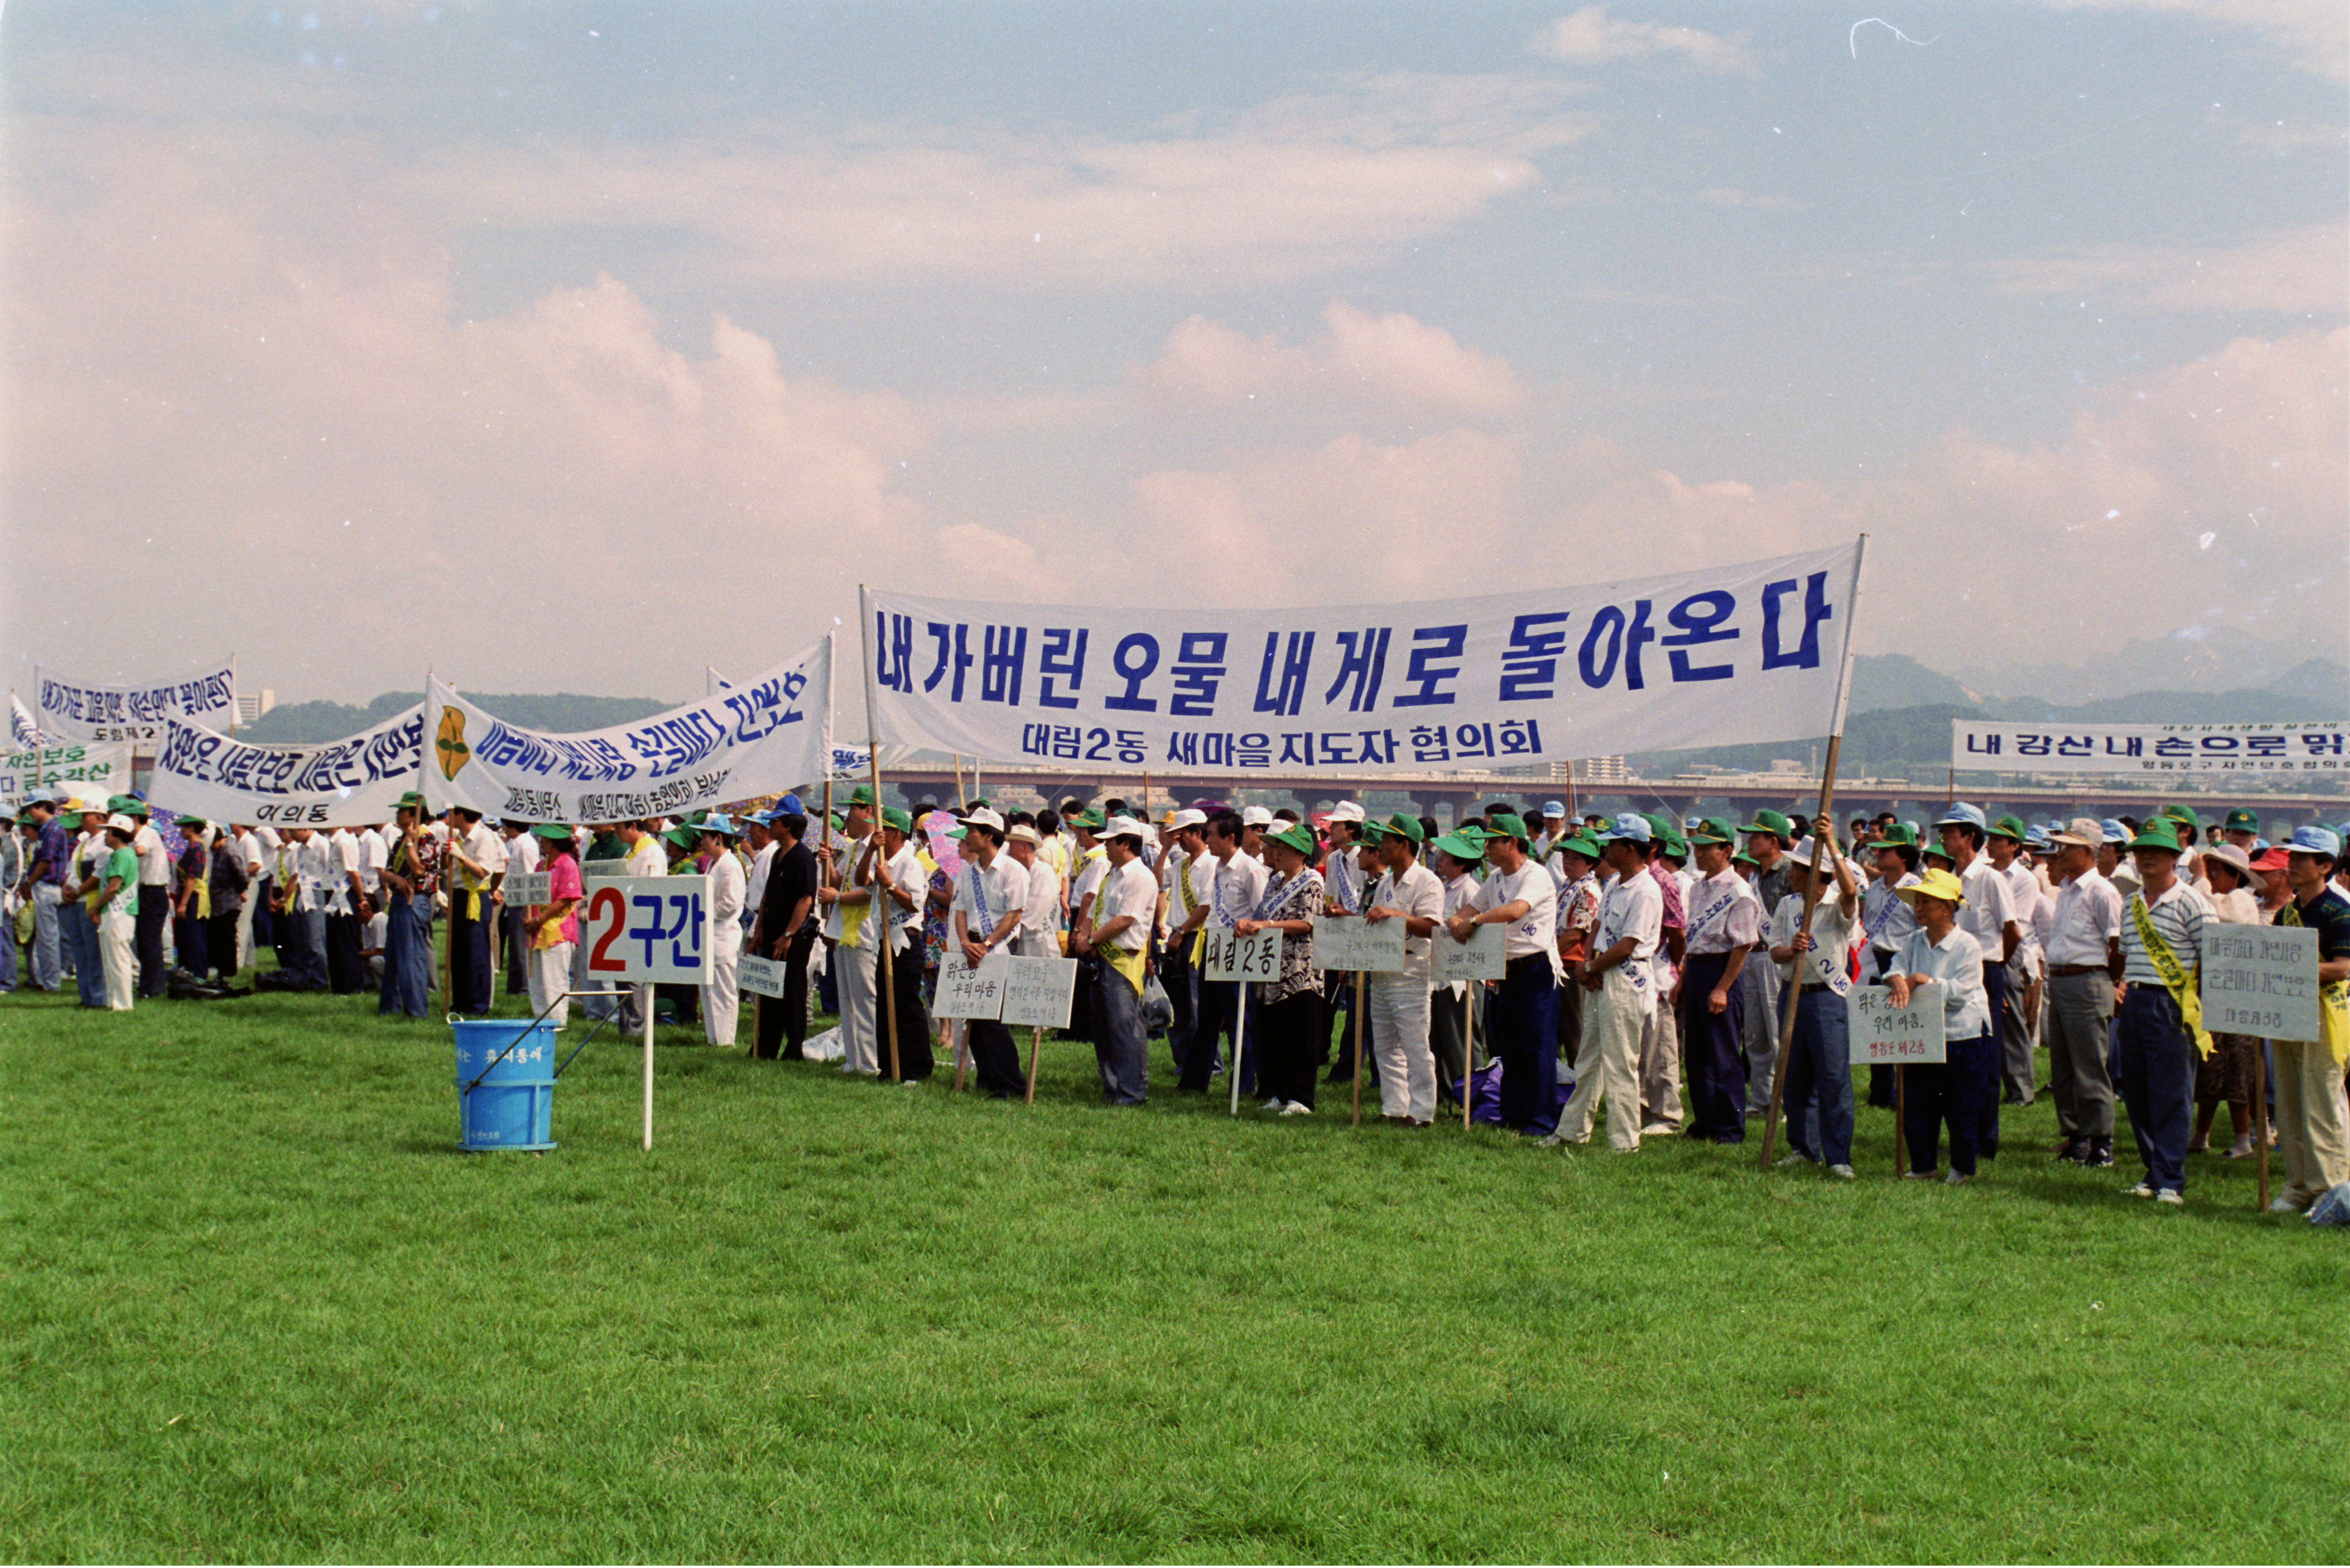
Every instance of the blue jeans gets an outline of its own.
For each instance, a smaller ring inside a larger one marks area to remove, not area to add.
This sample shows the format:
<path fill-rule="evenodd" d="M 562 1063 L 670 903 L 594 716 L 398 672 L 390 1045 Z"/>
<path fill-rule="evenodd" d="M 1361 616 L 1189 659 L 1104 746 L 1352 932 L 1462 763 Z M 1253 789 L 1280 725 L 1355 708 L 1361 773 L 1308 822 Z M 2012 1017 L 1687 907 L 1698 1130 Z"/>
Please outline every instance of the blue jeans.
<path fill-rule="evenodd" d="M 1095 1041 L 1098 1068 L 1107 1100 L 1115 1105 L 1138 1106 L 1144 1105 L 1147 1088 L 1147 1042 L 1140 995 L 1113 966 L 1104 961 L 1097 981 L 1094 1000 Z"/>
<path fill-rule="evenodd" d="M 1998 1036 L 1988 1033 L 1971 1039 L 1948 1041 L 1946 1063 L 1907 1066 L 1905 1127 L 1912 1172 L 1929 1174 L 1936 1168 L 1941 1130 L 1946 1125 L 1950 1134 L 1951 1171 L 1963 1177 L 1975 1174 L 1985 1111 L 1995 1110 Z"/>
<path fill-rule="evenodd" d="M 2160 984 L 2132 982 L 2117 1012 L 2119 1085 L 2148 1186 L 2184 1192 L 2184 1158 L 2189 1132 L 2198 1054 L 2173 997 Z"/>
<path fill-rule="evenodd" d="M 1787 1140 L 1794 1150 L 1825 1165 L 1850 1165 L 1855 1115 L 1846 999 L 1825 985 L 1805 988 L 1799 997 L 1786 1083 L 1783 1090 Z"/>
<path fill-rule="evenodd" d="M 1503 1124 L 1532 1137 L 1544 1137 L 1555 1130 L 1558 1112 L 1556 1087 L 1558 983 L 1546 955 L 1532 954 L 1510 961 L 1489 1008 L 1488 1029 L 1492 1050 L 1503 1064 L 1500 1109 Z"/>
<path fill-rule="evenodd" d="M 97 929 L 88 917 L 87 904 L 77 902 L 60 906 L 61 942 L 74 967 L 81 1005 L 101 1009 L 107 1005 L 102 957 Z"/>
<path fill-rule="evenodd" d="M 391 894 L 387 910 L 386 950 L 379 1013 L 424 1018 L 430 1017 L 433 957 L 432 909 L 431 898 Z"/>

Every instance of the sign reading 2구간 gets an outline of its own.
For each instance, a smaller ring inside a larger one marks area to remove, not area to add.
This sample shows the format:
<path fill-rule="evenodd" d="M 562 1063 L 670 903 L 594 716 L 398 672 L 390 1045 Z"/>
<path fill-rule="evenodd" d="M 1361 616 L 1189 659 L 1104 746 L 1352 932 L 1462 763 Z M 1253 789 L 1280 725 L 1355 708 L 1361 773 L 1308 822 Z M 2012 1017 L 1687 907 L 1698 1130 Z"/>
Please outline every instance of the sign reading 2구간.
<path fill-rule="evenodd" d="M 708 980 L 710 961 L 707 877 L 599 877 L 588 890 L 580 909 L 580 941 L 591 990 L 599 981 L 702 983 Z"/>
<path fill-rule="evenodd" d="M 723 802 L 775 794 L 824 777 L 830 765 L 830 637 L 754 679 L 724 688 L 702 701 L 629 724 L 584 733 L 549 734 L 529 732 L 497 719 L 437 680 L 432 681 L 425 710 L 432 737 L 422 786 L 431 811 L 463 805 L 510 821 L 601 823 L 681 814 Z"/>
<path fill-rule="evenodd" d="M 1857 543 L 1838 549 L 1633 582 L 1461 599 L 1348 608 L 1175 611 L 993 605 L 868 592 L 862 641 L 884 741 L 1091 772 L 1419 772 L 1506 768 L 1585 754 L 1794 739 L 1828 733 L 1852 623 L 1861 548 Z"/>

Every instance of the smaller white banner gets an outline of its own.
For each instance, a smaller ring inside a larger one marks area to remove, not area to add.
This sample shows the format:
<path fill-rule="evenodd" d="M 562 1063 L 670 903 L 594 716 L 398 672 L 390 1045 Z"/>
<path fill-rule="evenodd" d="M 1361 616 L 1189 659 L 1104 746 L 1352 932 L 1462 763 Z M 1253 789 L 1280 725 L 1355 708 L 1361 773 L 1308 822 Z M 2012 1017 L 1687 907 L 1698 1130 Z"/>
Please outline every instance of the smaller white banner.
<path fill-rule="evenodd" d="M 951 950 L 941 960 L 936 999 L 931 1012 L 936 1017 L 994 1021 L 1001 1017 L 1013 955 L 1000 949 L 989 953 L 977 969 L 971 968 L 959 951 Z"/>
<path fill-rule="evenodd" d="M 175 719 L 217 727 L 231 723 L 234 712 L 235 672 L 233 662 L 180 679 L 144 686 L 103 685 L 71 680 L 36 666 L 37 722 L 43 734 L 50 739 L 148 743 L 162 741 L 167 722 Z"/>
<path fill-rule="evenodd" d="M 1325 971 L 1374 973 L 1399 972 L 1404 969 L 1404 926 L 1401 920 L 1369 922 L 1357 916 L 1322 916 L 1314 920 L 1313 963 Z"/>
<path fill-rule="evenodd" d="M 552 902 L 551 872 L 508 872 L 504 877 L 500 888 L 505 902 L 512 906 L 542 905 Z"/>
<path fill-rule="evenodd" d="M 1498 981 L 1505 977 L 1505 929 L 1499 925 L 1485 924 L 1472 928 L 1471 936 L 1465 943 L 1453 940 L 1448 928 L 1440 927 L 1433 940 L 1432 980 L 1441 985 L 1457 981 Z"/>
<path fill-rule="evenodd" d="M 1063 1029 L 1068 1025 L 1078 964 L 1074 959 L 1014 956 L 1011 960 L 1003 993 L 1001 1021 L 1007 1025 Z"/>
<path fill-rule="evenodd" d="M 1210 928 L 1203 930 L 1202 977 L 1211 981 L 1271 982 L 1278 978 L 1284 932 L 1272 929 L 1243 938 L 1231 930 Z"/>
<path fill-rule="evenodd" d="M 2350 722 L 2336 721 L 2298 722 L 2189 724 L 2087 724 L 1953 721 L 1951 767 L 1960 771 L 2103 774 L 2295 774 L 2350 772 Z"/>
<path fill-rule="evenodd" d="M 745 953 L 738 961 L 738 985 L 742 992 L 780 1000 L 785 994 L 787 969 L 786 961 L 760 958 Z"/>
<path fill-rule="evenodd" d="M 155 805 L 223 822 L 317 826 L 364 826 L 391 820 L 400 795 L 417 788 L 421 766 L 422 710 L 413 710 L 351 737 L 329 742 L 292 745 L 254 745 L 176 719 L 168 722 L 151 779 L 150 794 Z"/>
<path fill-rule="evenodd" d="M 708 880 L 707 877 L 600 877 L 588 892 L 580 914 L 580 938 L 587 955 L 585 970 L 590 981 L 702 983 L 708 977 L 710 964 Z"/>
<path fill-rule="evenodd" d="M 2208 922 L 2204 925 L 2199 987 L 2205 1030 L 2214 1033 L 2250 1034 L 2287 1041 L 2315 1042 L 2320 1035 L 2319 932 L 2314 929 Z"/>
<path fill-rule="evenodd" d="M 126 743 L 67 743 L 31 750 L 13 751 L 0 757 L 0 800 L 19 806 L 27 796 L 64 788 L 76 796 L 103 798 L 128 792 L 132 781 L 131 747 Z"/>
<path fill-rule="evenodd" d="M 1894 1008 L 1887 986 L 1855 986 L 1846 996 L 1850 1059 L 1853 1064 L 1941 1064 L 1947 1059 L 1943 992 L 1940 985 L 1929 984 L 1914 989 L 1908 1008 Z"/>

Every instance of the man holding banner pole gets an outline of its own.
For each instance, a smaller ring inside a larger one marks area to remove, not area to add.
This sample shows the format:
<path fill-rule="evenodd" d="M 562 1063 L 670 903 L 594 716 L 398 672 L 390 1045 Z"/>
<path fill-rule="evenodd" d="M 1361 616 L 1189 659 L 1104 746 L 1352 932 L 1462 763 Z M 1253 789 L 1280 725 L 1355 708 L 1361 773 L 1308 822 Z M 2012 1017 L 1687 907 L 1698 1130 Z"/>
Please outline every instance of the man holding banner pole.
<path fill-rule="evenodd" d="M 879 843 L 873 819 L 875 791 L 861 784 L 850 793 L 841 829 L 840 858 L 834 861 L 830 843 L 818 854 L 830 873 L 817 898 L 827 908 L 825 936 L 832 944 L 844 1072 L 870 1076 L 879 1072 L 875 1006 L 878 947 L 882 930 L 868 931 L 880 917 L 880 894 L 871 870 L 874 846 Z"/>
<path fill-rule="evenodd" d="M 868 994 L 879 1000 L 880 1009 L 873 1017 L 890 1079 L 909 1085 L 925 1081 L 934 1070 L 930 1020 L 923 1000 L 922 929 L 928 889 L 927 873 L 910 836 L 913 827 L 910 815 L 899 807 L 884 808 L 869 838 L 879 846 L 869 873 L 888 909 L 886 944 L 875 937 L 876 958 L 865 968 Z"/>

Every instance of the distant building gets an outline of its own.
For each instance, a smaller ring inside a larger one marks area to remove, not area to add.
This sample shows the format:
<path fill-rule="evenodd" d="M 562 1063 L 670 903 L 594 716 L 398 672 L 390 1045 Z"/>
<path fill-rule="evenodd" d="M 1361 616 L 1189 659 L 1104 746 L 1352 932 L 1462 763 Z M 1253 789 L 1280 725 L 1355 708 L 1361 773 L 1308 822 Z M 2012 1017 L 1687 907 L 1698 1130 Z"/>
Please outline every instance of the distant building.
<path fill-rule="evenodd" d="M 236 722 L 241 725 L 252 725 L 276 706 L 274 689 L 263 688 L 256 693 L 240 693 L 235 700 Z"/>

